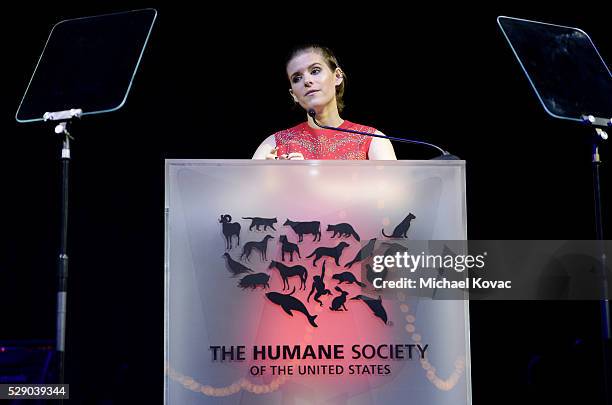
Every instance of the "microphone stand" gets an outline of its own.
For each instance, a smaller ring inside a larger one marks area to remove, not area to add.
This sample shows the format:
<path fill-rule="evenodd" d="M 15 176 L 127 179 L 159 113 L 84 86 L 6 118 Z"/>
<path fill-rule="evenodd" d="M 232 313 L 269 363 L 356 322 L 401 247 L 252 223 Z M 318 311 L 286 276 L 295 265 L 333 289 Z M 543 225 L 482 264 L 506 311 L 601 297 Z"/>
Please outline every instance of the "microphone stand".
<path fill-rule="evenodd" d="M 436 145 L 427 142 L 394 137 L 347 129 L 337 127 L 333 127 L 322 125 L 316 120 L 316 113 L 314 109 L 308 110 L 308 114 L 313 120 L 316 125 L 321 128 L 326 129 L 332 130 L 363 135 L 373 137 L 381 138 L 399 142 L 423 145 L 434 148 L 441 152 L 441 155 L 434 158 L 431 160 L 460 160 L 457 156 L 453 155 L 446 151 Z"/>

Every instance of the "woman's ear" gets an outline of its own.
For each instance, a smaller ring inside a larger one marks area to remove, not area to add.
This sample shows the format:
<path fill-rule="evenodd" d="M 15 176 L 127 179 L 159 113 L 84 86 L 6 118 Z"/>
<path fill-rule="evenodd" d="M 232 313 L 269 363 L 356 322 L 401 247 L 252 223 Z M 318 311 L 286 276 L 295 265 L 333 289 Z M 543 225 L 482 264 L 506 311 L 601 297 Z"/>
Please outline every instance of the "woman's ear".
<path fill-rule="evenodd" d="M 335 73 L 335 85 L 338 86 L 342 83 L 344 79 L 344 75 L 341 69 L 340 68 L 336 68 Z"/>
<path fill-rule="evenodd" d="M 294 94 L 292 90 L 293 89 L 289 89 L 289 93 L 293 99 L 294 102 L 297 103 L 298 103 L 298 99 L 297 98 Z"/>

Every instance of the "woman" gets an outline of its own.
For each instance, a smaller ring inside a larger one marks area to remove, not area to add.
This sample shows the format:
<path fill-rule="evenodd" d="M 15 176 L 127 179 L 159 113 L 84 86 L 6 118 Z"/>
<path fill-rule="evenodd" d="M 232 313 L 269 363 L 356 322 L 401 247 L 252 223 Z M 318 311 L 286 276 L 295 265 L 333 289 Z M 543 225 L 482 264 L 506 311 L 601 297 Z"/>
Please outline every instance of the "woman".
<path fill-rule="evenodd" d="M 333 53 L 327 48 L 316 45 L 311 45 L 298 48 L 292 53 L 286 65 L 286 70 L 291 86 L 289 92 L 295 103 L 300 105 L 305 111 L 312 109 L 316 112 L 317 122 L 322 125 L 354 130 L 382 135 L 382 133 L 373 128 L 353 123 L 342 119 L 339 115 L 343 107 L 343 96 L 346 78 Z M 290 160 L 309 159 L 346 159 L 397 160 L 391 142 L 387 139 L 323 129 L 317 126 L 308 114 L 307 121 L 294 127 L 275 133 L 263 141 L 254 154 L 253 159 L 286 159 Z"/>

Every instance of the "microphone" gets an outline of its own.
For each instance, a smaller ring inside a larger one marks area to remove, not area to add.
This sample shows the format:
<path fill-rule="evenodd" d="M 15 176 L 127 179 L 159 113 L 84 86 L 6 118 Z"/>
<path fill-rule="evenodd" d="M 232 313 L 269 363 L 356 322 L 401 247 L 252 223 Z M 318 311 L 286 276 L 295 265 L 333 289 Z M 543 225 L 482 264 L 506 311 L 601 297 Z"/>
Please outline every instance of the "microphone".
<path fill-rule="evenodd" d="M 433 160 L 460 160 L 457 156 L 453 155 L 446 151 L 436 145 L 426 142 L 402 138 L 393 137 L 369 133 L 365 132 L 322 125 L 316 120 L 316 111 L 313 109 L 309 109 L 307 112 L 314 122 L 318 127 L 331 130 L 335 130 L 343 132 L 359 134 L 372 137 L 376 137 L 400 142 L 424 145 L 430 147 L 435 148 L 443 154 L 432 159 Z"/>

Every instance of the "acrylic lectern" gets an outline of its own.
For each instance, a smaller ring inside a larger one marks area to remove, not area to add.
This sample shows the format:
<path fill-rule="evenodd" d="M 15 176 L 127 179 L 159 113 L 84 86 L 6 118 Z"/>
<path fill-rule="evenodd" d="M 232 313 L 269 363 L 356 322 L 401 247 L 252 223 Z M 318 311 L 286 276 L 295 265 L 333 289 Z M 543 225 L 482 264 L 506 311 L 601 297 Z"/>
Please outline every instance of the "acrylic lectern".
<path fill-rule="evenodd" d="M 226 160 L 167 160 L 165 186 L 165 405 L 186 404 L 419 404 L 454 405 L 471 403 L 468 301 L 414 297 L 402 291 L 383 295 L 369 283 L 369 263 L 375 243 L 392 249 L 399 240 L 465 240 L 466 234 L 465 161 L 280 161 Z"/>

